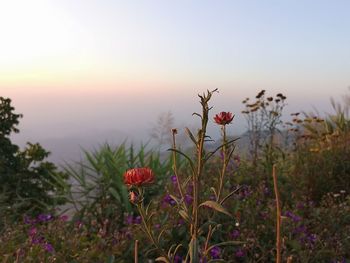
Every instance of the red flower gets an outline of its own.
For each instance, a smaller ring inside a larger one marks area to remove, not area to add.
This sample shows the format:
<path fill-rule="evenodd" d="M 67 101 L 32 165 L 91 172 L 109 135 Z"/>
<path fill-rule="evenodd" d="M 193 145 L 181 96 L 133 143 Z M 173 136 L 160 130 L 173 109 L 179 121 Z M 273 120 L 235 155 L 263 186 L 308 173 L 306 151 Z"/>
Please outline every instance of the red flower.
<path fill-rule="evenodd" d="M 215 115 L 214 120 L 217 124 L 221 125 L 225 125 L 231 123 L 234 117 L 234 115 L 230 112 L 222 112 L 220 113 Z"/>
<path fill-rule="evenodd" d="M 141 186 L 153 183 L 154 181 L 154 175 L 153 171 L 149 168 L 136 168 L 128 170 L 124 174 L 124 183 L 129 186 Z"/>

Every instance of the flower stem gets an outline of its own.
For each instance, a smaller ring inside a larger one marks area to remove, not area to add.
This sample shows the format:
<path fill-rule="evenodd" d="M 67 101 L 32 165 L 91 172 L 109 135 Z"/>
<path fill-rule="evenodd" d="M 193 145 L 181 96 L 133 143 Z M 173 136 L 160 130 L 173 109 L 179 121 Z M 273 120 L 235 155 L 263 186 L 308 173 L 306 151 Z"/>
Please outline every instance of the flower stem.
<path fill-rule="evenodd" d="M 150 240 L 159 252 L 169 263 L 171 262 L 167 254 L 163 251 L 153 235 L 152 231 L 149 227 L 146 220 L 146 216 L 145 211 L 143 205 L 143 203 L 139 203 L 138 205 L 137 203 L 137 207 L 141 217 L 145 233 L 147 234 Z"/>
<path fill-rule="evenodd" d="M 222 125 L 223 144 L 222 148 L 223 154 L 223 165 L 219 180 L 219 187 L 217 193 L 217 202 L 220 202 L 220 199 L 222 191 L 223 185 L 224 177 L 228 163 L 227 156 L 227 148 L 226 129 L 225 125 Z"/>
<path fill-rule="evenodd" d="M 136 240 L 135 239 L 134 254 L 134 263 L 138 263 L 138 242 L 140 241 Z"/>
<path fill-rule="evenodd" d="M 183 191 L 178 174 L 177 167 L 176 152 L 174 151 L 172 152 L 173 162 L 173 168 L 175 176 L 176 176 L 177 186 L 178 187 L 181 198 L 182 203 L 185 210 L 187 211 L 187 207 L 184 201 L 184 196 Z M 173 149 L 176 150 L 176 139 L 175 137 L 176 133 L 176 129 L 173 129 L 172 132 L 172 145 Z"/>
<path fill-rule="evenodd" d="M 276 263 L 281 263 L 281 235 L 280 231 L 281 227 L 281 214 L 280 203 L 278 187 L 277 182 L 276 167 L 277 166 L 273 165 L 273 170 L 272 174 L 273 178 L 275 195 L 276 199 Z"/>

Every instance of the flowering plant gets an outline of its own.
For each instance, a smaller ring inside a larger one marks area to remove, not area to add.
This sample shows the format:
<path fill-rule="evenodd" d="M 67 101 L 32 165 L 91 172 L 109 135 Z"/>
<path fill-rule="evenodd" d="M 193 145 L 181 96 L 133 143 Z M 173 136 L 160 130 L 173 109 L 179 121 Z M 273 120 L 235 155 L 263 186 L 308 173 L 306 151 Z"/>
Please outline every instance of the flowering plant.
<path fill-rule="evenodd" d="M 234 117 L 234 115 L 230 112 L 222 112 L 220 113 L 215 115 L 214 120 L 217 124 L 222 125 L 226 125 L 231 123 Z"/>
<path fill-rule="evenodd" d="M 207 128 L 210 108 L 209 103 L 212 96 L 217 90 L 213 90 L 199 96 L 202 107 L 202 113 L 193 113 L 201 119 L 201 127 L 198 131 L 195 137 L 187 127 L 186 132 L 194 144 L 196 149 L 196 155 L 192 158 L 176 148 L 176 139 L 177 129 L 172 129 L 172 137 L 173 141 L 171 150 L 173 158 L 174 182 L 178 192 L 178 196 L 170 195 L 168 197 L 172 202 L 173 208 L 177 210 L 179 215 L 185 223 L 190 234 L 190 238 L 186 247 L 181 243 L 172 245 L 167 251 L 162 248 L 159 241 L 161 237 L 168 229 L 161 229 L 159 236 L 157 238 L 151 226 L 152 222 L 152 217 L 156 214 L 149 211 L 150 203 L 145 209 L 144 202 L 144 186 L 154 182 L 154 176 L 152 171 L 148 168 L 135 168 L 127 171 L 124 175 L 124 182 L 130 188 L 136 188 L 137 194 L 132 191 L 130 194 L 130 201 L 136 205 L 142 219 L 142 228 L 160 256 L 155 260 L 168 263 L 174 262 L 179 259 L 179 251 L 185 252 L 185 262 L 197 263 L 198 262 L 205 262 L 209 259 L 220 259 L 221 247 L 219 246 L 243 243 L 238 241 L 230 241 L 218 244 L 213 243 L 213 237 L 215 232 L 220 228 L 220 224 L 213 221 L 218 212 L 230 217 L 233 217 L 229 211 L 224 207 L 224 203 L 240 189 L 237 188 L 227 194 L 224 185 L 224 179 L 229 162 L 232 157 L 235 148 L 234 143 L 237 139 L 228 141 L 226 137 L 226 132 L 225 125 L 231 123 L 234 117 L 232 113 L 228 112 L 221 112 L 214 117 L 214 120 L 217 124 L 222 125 L 222 144 L 212 152 L 206 153 L 204 145 L 208 141 Z M 206 186 L 199 183 L 203 175 L 206 162 L 220 150 L 223 156 L 222 168 L 218 176 L 218 186 L 208 187 L 214 196 L 208 200 L 201 200 L 204 198 L 199 194 L 206 190 Z M 186 178 L 183 182 L 179 175 L 177 167 L 177 155 L 183 156 L 188 162 L 191 171 L 187 179 Z M 191 186 L 191 191 L 190 195 L 184 190 Z M 208 208 L 212 210 L 209 214 L 204 208 Z M 137 251 L 135 251 L 135 262 L 137 262 Z M 135 250 L 139 246 L 136 241 Z"/>
<path fill-rule="evenodd" d="M 147 168 L 137 168 L 131 169 L 125 172 L 124 175 L 124 183 L 128 186 L 142 186 L 153 183 L 154 181 L 154 174 L 152 170 L 150 168 L 146 167 Z"/>

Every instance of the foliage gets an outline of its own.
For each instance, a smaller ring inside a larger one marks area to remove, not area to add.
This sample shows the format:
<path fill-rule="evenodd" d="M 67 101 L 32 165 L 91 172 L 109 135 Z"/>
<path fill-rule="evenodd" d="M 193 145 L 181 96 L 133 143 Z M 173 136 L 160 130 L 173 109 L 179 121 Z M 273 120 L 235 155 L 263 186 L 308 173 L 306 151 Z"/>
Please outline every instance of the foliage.
<path fill-rule="evenodd" d="M 347 117 L 347 111 L 341 105 L 331 101 L 336 113 L 329 115 L 324 119 L 312 114 L 306 114 L 304 119 L 295 118 L 294 121 L 299 126 L 295 129 L 299 131 L 296 137 L 295 150 L 293 154 L 294 158 L 293 169 L 292 174 L 295 181 L 298 182 L 300 190 L 308 194 L 311 200 L 316 202 L 320 202 L 323 196 L 329 192 L 350 191 L 350 121 Z"/>
<path fill-rule="evenodd" d="M 28 143 L 24 150 L 20 150 L 18 146 L 12 143 L 9 137 L 13 131 L 15 133 L 19 132 L 17 126 L 22 115 L 14 113 L 14 109 L 11 105 L 11 100 L 0 97 L 0 192 L 0 204 L 1 220 L 9 219 L 14 220 L 24 213 L 31 214 L 36 214 L 51 209 L 55 206 L 65 202 L 63 187 L 58 181 L 63 181 L 67 178 L 65 174 L 58 172 L 56 166 L 52 163 L 44 160 L 48 157 L 49 153 L 37 143 L 36 144 Z"/>
<path fill-rule="evenodd" d="M 82 221 L 90 222 L 92 220 L 96 220 L 100 223 L 109 220 L 109 227 L 112 231 L 123 225 L 124 214 L 133 214 L 134 210 L 130 203 L 127 189 L 123 182 L 123 173 L 128 169 L 132 167 L 150 167 L 155 173 L 157 177 L 157 183 L 148 194 L 146 198 L 152 198 L 157 194 L 161 193 L 163 188 L 165 178 L 169 177 L 171 172 L 171 161 L 162 161 L 159 153 L 147 151 L 145 146 L 141 145 L 140 149 L 137 152 L 132 144 L 129 148 L 125 144 L 115 147 L 106 144 L 93 152 L 84 151 L 86 159 L 73 165 L 69 164 L 65 165 L 65 170 L 72 180 L 71 190 L 69 199 L 76 211 L 75 217 Z"/>

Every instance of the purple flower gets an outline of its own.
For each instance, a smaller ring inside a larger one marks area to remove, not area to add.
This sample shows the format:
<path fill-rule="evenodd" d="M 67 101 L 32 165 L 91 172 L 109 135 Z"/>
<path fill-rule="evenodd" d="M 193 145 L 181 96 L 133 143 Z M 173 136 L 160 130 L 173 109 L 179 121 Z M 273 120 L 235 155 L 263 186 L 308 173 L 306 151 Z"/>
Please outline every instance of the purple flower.
<path fill-rule="evenodd" d="M 297 223 L 297 222 L 301 221 L 301 217 L 292 213 L 291 211 L 286 211 L 284 215 L 289 218 L 293 220 L 293 222 Z"/>
<path fill-rule="evenodd" d="M 314 244 L 315 243 L 317 239 L 317 235 L 315 234 L 311 234 L 307 236 L 307 240 L 310 241 L 308 242 Z"/>
<path fill-rule="evenodd" d="M 187 187 L 187 194 L 192 194 L 193 190 L 193 185 L 191 184 L 190 183 Z"/>
<path fill-rule="evenodd" d="M 39 237 L 37 238 L 33 237 L 31 241 L 32 244 L 36 244 L 35 245 L 44 243 L 45 240 L 44 237 Z"/>
<path fill-rule="evenodd" d="M 163 197 L 163 202 L 168 204 L 172 206 L 174 206 L 176 203 L 174 199 L 172 198 L 171 197 L 168 193 L 167 195 L 165 195 L 164 199 Z"/>
<path fill-rule="evenodd" d="M 33 221 L 30 217 L 26 216 L 24 218 L 24 223 L 27 224 L 32 224 L 33 222 Z"/>
<path fill-rule="evenodd" d="M 231 234 L 231 238 L 233 239 L 237 239 L 240 235 L 240 231 L 236 229 L 232 231 Z"/>
<path fill-rule="evenodd" d="M 133 221 L 134 224 L 141 224 L 142 223 L 142 219 L 141 216 L 136 216 Z"/>
<path fill-rule="evenodd" d="M 50 253 L 53 253 L 54 252 L 54 248 L 53 247 L 50 243 L 46 243 L 44 246 L 45 250 Z"/>
<path fill-rule="evenodd" d="M 177 179 L 176 175 L 172 175 L 170 178 L 173 184 L 177 184 Z"/>
<path fill-rule="evenodd" d="M 235 256 L 238 258 L 241 258 L 245 256 L 245 251 L 240 248 L 235 252 Z"/>
<path fill-rule="evenodd" d="M 52 218 L 53 220 L 53 216 L 49 214 L 41 214 L 36 218 L 40 221 L 38 222 L 46 222 L 51 220 Z"/>
<path fill-rule="evenodd" d="M 125 216 L 124 220 L 124 224 L 128 225 L 132 225 L 133 223 L 133 216 L 132 215 L 128 215 L 126 216 Z"/>
<path fill-rule="evenodd" d="M 219 259 L 221 254 L 221 249 L 219 247 L 215 246 L 210 250 L 210 254 L 213 259 Z"/>
<path fill-rule="evenodd" d="M 184 198 L 185 203 L 188 205 L 192 204 L 193 198 L 191 195 L 187 194 L 186 194 Z"/>

